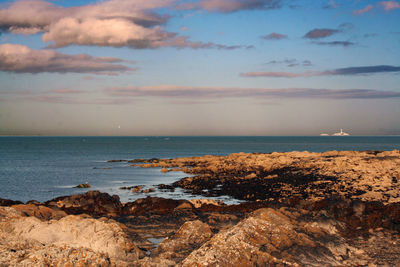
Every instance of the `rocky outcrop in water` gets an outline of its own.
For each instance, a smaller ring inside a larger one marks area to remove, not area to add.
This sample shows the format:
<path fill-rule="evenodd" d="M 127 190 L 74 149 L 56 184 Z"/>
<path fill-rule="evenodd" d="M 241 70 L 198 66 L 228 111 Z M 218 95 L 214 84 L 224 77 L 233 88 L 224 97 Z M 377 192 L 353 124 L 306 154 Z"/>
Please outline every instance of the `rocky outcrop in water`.
<path fill-rule="evenodd" d="M 392 151 L 366 151 L 362 152 L 352 151 L 332 151 L 321 153 L 297 152 L 263 154 L 259 153 L 250 154 L 238 153 L 225 156 L 209 156 L 173 159 L 161 159 L 157 162 L 146 162 L 140 166 L 147 167 L 176 168 L 196 176 L 184 178 L 174 183 L 173 186 L 185 188 L 190 193 L 208 196 L 215 196 L 228 195 L 238 199 L 255 201 L 261 200 L 285 201 L 289 198 L 296 197 L 304 199 L 316 200 L 335 195 L 345 198 L 355 198 L 366 201 L 378 201 L 384 203 L 391 203 L 400 202 L 400 150 Z"/>

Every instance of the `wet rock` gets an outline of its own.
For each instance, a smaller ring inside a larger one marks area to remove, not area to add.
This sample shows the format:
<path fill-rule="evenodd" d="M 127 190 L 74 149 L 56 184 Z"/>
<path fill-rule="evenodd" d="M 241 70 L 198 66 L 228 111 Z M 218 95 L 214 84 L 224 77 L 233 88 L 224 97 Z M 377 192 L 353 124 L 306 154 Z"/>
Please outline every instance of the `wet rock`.
<path fill-rule="evenodd" d="M 150 159 L 136 159 L 128 161 L 130 163 L 157 163 L 161 160 L 157 158 L 152 158 Z"/>
<path fill-rule="evenodd" d="M 220 206 L 224 204 L 223 201 L 217 201 L 213 199 L 191 199 L 187 201 L 190 202 L 196 209 L 200 208 L 204 205 L 209 205 Z"/>
<path fill-rule="evenodd" d="M 171 185 L 159 184 L 158 186 L 157 184 L 157 188 L 160 190 L 165 190 L 173 192 L 175 191 L 175 187 Z"/>
<path fill-rule="evenodd" d="M 155 192 L 155 188 L 149 188 L 147 189 L 146 189 L 142 192 L 147 193 Z"/>
<path fill-rule="evenodd" d="M 109 194 L 105 193 L 101 193 L 98 191 L 89 191 L 83 194 L 78 194 L 69 196 L 59 197 L 44 203 L 47 206 L 51 208 L 56 207 L 64 211 L 69 214 L 80 214 L 85 213 L 94 216 L 116 216 L 120 214 L 122 209 L 122 205 L 117 195 L 110 196 Z"/>
<path fill-rule="evenodd" d="M 136 193 L 140 192 L 143 188 L 145 186 L 139 185 L 137 186 L 133 186 L 132 188 L 132 192 Z"/>
<path fill-rule="evenodd" d="M 273 153 L 268 154 L 256 153 L 249 154 L 243 153 L 237 153 L 226 156 L 210 156 L 170 159 L 161 159 L 141 167 L 177 168 L 196 176 L 184 178 L 174 183 L 173 187 L 180 187 L 193 194 L 208 196 L 217 196 L 228 195 L 237 199 L 253 201 L 262 200 L 284 201 L 289 198 L 297 196 L 303 199 L 314 200 L 319 200 L 331 195 L 336 194 L 344 198 L 355 198 L 365 201 L 379 201 L 385 204 L 400 202 L 400 185 L 397 181 L 400 176 L 400 150 L 391 151 L 339 151 L 330 151 L 322 153 L 297 152 Z"/>
<path fill-rule="evenodd" d="M 80 184 L 74 187 L 75 188 L 89 188 L 92 186 L 86 182 L 87 183 Z"/>
<path fill-rule="evenodd" d="M 4 199 L 0 198 L 0 206 L 10 206 L 14 205 L 23 204 L 23 202 L 19 201 L 15 201 L 7 199 Z"/>
<path fill-rule="evenodd" d="M 113 163 L 118 162 L 127 162 L 127 160 L 108 160 L 107 162 Z"/>
<path fill-rule="evenodd" d="M 172 213 L 175 208 L 179 205 L 186 201 L 182 200 L 178 200 L 168 199 L 153 197 L 149 197 L 145 198 L 139 199 L 133 202 L 126 203 L 122 210 L 122 214 L 127 215 L 144 215 L 155 214 L 162 215 Z"/>

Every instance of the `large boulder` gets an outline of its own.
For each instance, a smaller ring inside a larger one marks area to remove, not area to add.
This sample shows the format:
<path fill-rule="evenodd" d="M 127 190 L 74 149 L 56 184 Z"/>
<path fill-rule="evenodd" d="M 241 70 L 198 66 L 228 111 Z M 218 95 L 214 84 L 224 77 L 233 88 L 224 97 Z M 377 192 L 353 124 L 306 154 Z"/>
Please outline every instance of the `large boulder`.
<path fill-rule="evenodd" d="M 78 250 L 82 248 L 95 254 L 103 254 L 110 258 L 114 262 L 127 262 L 137 260 L 141 254 L 140 250 L 129 239 L 127 235 L 124 231 L 123 226 L 113 220 L 104 218 L 96 219 L 91 218 L 86 215 L 69 215 L 58 220 L 42 221 L 35 217 L 26 217 L 20 212 L 13 208 L 0 207 L 0 232 L 1 240 L 7 243 L 14 242 L 14 251 L 16 252 L 32 243 L 32 255 L 37 254 L 36 244 L 39 242 L 44 247 L 73 248 Z M 60 256 L 56 254 L 52 256 L 61 260 Z M 46 253 L 51 253 L 51 249 Z"/>
<path fill-rule="evenodd" d="M 153 254 L 156 255 L 163 254 L 165 258 L 178 259 L 182 259 L 194 250 L 200 247 L 200 246 L 211 238 L 213 234 L 209 226 L 199 220 L 189 221 L 184 223 L 180 228 L 174 235 L 163 240 L 156 249 Z"/>

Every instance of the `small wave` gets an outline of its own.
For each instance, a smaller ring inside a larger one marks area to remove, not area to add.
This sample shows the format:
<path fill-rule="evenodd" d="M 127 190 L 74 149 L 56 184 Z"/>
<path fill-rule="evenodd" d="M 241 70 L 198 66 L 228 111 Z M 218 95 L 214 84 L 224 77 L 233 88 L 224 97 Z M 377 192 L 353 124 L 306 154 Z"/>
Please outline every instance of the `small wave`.
<path fill-rule="evenodd" d="M 73 188 L 77 185 L 58 185 L 60 186 L 55 186 L 55 188 Z"/>

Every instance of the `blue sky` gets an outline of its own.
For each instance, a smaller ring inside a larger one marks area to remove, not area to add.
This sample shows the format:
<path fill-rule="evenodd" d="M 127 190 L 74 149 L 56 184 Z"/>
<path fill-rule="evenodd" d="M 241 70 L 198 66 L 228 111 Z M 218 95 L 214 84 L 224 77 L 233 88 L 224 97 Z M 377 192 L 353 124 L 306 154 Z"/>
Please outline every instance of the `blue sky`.
<path fill-rule="evenodd" d="M 350 0 L 335 1 L 265 0 L 197 0 L 190 1 L 158 0 L 59 1 L 22 0 L 18 1 L 0 1 L 0 134 L 47 135 L 317 135 L 322 132 L 332 133 L 342 128 L 354 135 L 381 135 L 400 134 L 400 1 L 372 1 Z"/>

